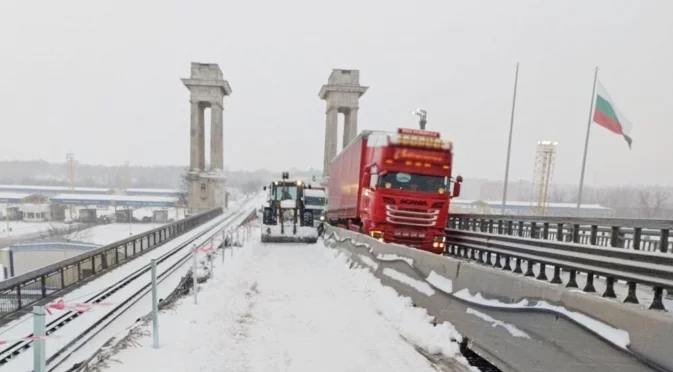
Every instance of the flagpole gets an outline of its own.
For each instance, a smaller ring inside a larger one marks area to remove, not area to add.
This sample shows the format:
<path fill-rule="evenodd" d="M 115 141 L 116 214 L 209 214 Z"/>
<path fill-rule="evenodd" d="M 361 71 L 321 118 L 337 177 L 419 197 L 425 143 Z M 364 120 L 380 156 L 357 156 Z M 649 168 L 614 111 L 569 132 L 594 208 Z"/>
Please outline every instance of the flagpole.
<path fill-rule="evenodd" d="M 503 194 L 501 213 L 503 215 L 505 214 L 505 210 L 507 195 L 508 182 L 510 159 L 511 149 L 513 129 L 515 108 L 517 92 L 518 81 L 519 67 L 519 63 L 516 64 L 514 87 L 512 106 L 511 112 L 510 123 L 509 136 L 506 161 L 505 177 L 504 181 Z"/>
<path fill-rule="evenodd" d="M 592 93 L 591 97 L 589 115 L 588 119 L 583 158 L 582 165 L 581 175 L 578 194 L 577 204 L 576 208 L 579 215 L 579 213 L 582 199 L 582 195 L 584 179 L 586 164 L 590 131 L 593 117 L 594 104 L 595 98 L 595 94 L 597 79 L 598 72 L 598 68 L 596 65 L 592 89 Z"/>

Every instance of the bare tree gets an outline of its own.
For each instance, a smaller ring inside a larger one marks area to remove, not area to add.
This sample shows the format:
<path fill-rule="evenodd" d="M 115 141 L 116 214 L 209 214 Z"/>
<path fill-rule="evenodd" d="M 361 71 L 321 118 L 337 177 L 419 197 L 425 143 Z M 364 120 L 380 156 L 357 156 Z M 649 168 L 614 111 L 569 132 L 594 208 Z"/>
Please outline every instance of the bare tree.
<path fill-rule="evenodd" d="M 189 174 L 189 168 L 185 168 L 180 177 L 180 182 L 178 188 L 179 193 L 178 196 L 178 203 L 180 206 L 187 207 L 188 205 L 188 195 L 190 183 Z"/>
<path fill-rule="evenodd" d="M 262 182 L 258 179 L 248 181 L 242 188 L 243 193 L 247 196 L 260 192 L 262 189 Z"/>
<path fill-rule="evenodd" d="M 662 189 L 658 189 L 654 191 L 644 190 L 639 190 L 638 193 L 639 206 L 641 216 L 647 218 L 652 218 L 657 217 L 661 214 L 663 206 L 669 197 L 668 191 Z"/>
<path fill-rule="evenodd" d="M 570 202 L 572 198 L 572 194 L 568 190 L 563 188 L 559 186 L 553 186 L 551 190 L 550 197 L 550 202 L 557 203 L 566 203 Z"/>

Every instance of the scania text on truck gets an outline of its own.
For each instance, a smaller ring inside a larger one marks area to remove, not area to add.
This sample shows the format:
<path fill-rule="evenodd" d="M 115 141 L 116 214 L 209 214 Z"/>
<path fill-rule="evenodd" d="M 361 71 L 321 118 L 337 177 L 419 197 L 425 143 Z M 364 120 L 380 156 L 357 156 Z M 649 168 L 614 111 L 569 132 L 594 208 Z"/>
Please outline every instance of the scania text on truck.
<path fill-rule="evenodd" d="M 397 133 L 377 131 L 363 131 L 339 154 L 332 161 L 329 166 L 328 197 L 326 217 L 331 224 L 343 226 L 369 235 L 384 242 L 391 242 L 410 246 L 440 254 L 444 251 L 445 239 L 444 230 L 447 224 L 450 199 L 459 196 L 462 177 L 451 178 L 453 154 L 451 142 L 440 138 L 440 133 L 424 130 L 400 128 Z M 452 182 L 454 191 L 449 194 L 448 189 Z"/>

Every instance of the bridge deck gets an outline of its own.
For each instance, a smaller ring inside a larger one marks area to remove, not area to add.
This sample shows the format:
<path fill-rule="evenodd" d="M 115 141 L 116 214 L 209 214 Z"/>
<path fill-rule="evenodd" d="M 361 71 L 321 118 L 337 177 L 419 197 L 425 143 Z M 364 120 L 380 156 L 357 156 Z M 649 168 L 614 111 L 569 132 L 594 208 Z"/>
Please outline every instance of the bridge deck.
<path fill-rule="evenodd" d="M 433 327 L 420 309 L 415 308 L 387 288 L 368 277 L 359 276 L 331 255 L 335 252 L 318 245 L 252 243 L 249 247 L 235 251 L 233 260 L 227 255 L 224 269 L 218 267 L 212 282 L 207 283 L 195 306 L 190 298 L 183 300 L 176 311 L 161 315 L 161 352 L 151 349 L 151 336 L 140 340 L 142 347 L 129 349 L 113 357 L 121 363 L 111 363 L 112 370 L 124 371 L 133 370 L 142 364 L 164 371 L 348 371 L 468 371 L 469 367 L 453 358 L 433 357 L 427 350 L 435 353 L 444 349 L 444 356 L 459 355 L 458 343 L 450 341 L 455 332 L 451 327 Z"/>

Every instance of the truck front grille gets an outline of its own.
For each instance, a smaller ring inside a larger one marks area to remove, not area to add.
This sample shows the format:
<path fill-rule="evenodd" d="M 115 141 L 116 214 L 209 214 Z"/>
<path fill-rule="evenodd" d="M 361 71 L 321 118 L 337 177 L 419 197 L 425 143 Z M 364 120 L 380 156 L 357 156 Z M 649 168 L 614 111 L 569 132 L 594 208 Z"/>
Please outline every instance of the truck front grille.
<path fill-rule="evenodd" d="M 430 227 L 435 226 L 439 215 L 439 210 L 427 210 L 429 211 L 418 210 L 398 209 L 392 206 L 388 205 L 386 207 L 386 221 L 393 224 L 426 227 Z"/>

